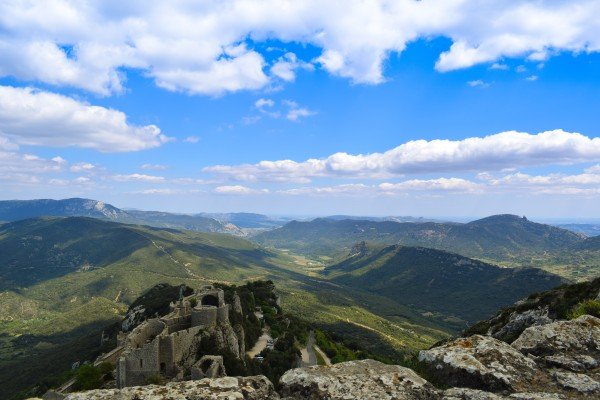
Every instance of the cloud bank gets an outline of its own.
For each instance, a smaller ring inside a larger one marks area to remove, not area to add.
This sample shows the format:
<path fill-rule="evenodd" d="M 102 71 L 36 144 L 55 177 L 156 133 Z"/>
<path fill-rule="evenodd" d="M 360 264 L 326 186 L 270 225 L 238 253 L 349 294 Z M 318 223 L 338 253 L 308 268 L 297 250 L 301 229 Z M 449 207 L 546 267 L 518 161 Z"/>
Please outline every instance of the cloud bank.
<path fill-rule="evenodd" d="M 383 153 L 360 154 L 336 153 L 324 159 L 310 159 L 300 162 L 290 160 L 262 161 L 255 164 L 229 165 L 218 165 L 204 168 L 204 172 L 210 172 L 230 179 L 242 181 L 279 181 L 308 182 L 315 178 L 331 177 L 340 178 L 352 178 L 383 179 L 411 174 L 440 173 L 474 171 L 492 171 L 512 168 L 600 161 L 600 138 L 591 138 L 578 133 L 554 130 L 534 134 L 512 131 L 503 132 L 483 137 L 473 137 L 460 140 L 416 140 L 407 142 Z"/>
<path fill-rule="evenodd" d="M 275 79 L 291 83 L 299 68 L 310 69 L 317 65 L 333 75 L 347 78 L 356 83 L 378 84 L 385 81 L 384 66 L 391 53 L 400 53 L 414 40 L 444 37 L 451 39 L 451 47 L 439 55 L 435 68 L 442 72 L 493 62 L 509 57 L 523 57 L 535 61 L 544 60 L 558 52 L 597 52 L 600 48 L 600 3 L 596 0 L 428 0 L 424 1 L 406 0 L 341 1 L 333 0 L 222 0 L 163 2 L 119 2 L 100 0 L 81 2 L 62 0 L 27 2 L 9 0 L 0 3 L 0 76 L 11 76 L 24 80 L 78 88 L 105 95 L 123 92 L 127 69 L 138 69 L 166 90 L 209 95 L 263 88 Z M 269 40 L 309 44 L 321 50 L 316 60 L 301 60 L 293 53 L 286 53 L 269 64 L 256 45 Z"/>

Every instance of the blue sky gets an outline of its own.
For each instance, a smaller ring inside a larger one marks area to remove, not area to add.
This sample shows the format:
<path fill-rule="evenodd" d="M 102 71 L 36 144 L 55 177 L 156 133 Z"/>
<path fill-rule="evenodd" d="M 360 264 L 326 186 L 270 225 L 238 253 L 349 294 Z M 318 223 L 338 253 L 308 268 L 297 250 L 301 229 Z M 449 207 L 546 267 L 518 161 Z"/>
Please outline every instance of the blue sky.
<path fill-rule="evenodd" d="M 203 6 L 183 1 L 166 10 L 157 3 L 121 5 L 117 2 L 91 2 L 88 8 L 60 0 L 41 5 L 7 2 L 0 7 L 0 177 L 1 199 L 91 197 L 119 206 L 184 212 L 243 211 L 293 215 L 351 214 L 447 216 L 478 216 L 507 212 L 538 217 L 600 218 L 600 144 L 598 118 L 600 103 L 600 26 L 593 16 L 600 8 L 595 1 L 553 2 L 464 2 L 458 1 L 349 2 L 344 7 L 338 2 L 206 2 Z"/>

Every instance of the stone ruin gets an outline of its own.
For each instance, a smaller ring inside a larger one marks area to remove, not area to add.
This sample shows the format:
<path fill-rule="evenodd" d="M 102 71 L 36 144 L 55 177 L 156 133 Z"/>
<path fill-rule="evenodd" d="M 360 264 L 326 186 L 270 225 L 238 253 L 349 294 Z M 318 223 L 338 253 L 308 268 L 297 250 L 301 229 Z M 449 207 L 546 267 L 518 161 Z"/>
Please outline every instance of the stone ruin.
<path fill-rule="evenodd" d="M 170 303 L 170 313 L 162 317 L 150 319 L 142 323 L 128 334 L 120 333 L 118 339 L 118 345 L 123 347 L 123 351 L 117 362 L 116 383 L 119 388 L 146 384 L 150 378 L 182 379 L 184 371 L 181 366 L 196 356 L 192 352 L 199 342 L 201 333 L 219 325 L 229 325 L 229 305 L 225 303 L 223 290 L 205 285 L 190 296 L 184 297 L 181 293 L 179 301 Z M 189 371 L 196 377 L 216 377 L 226 375 L 221 356 L 202 357 Z"/>

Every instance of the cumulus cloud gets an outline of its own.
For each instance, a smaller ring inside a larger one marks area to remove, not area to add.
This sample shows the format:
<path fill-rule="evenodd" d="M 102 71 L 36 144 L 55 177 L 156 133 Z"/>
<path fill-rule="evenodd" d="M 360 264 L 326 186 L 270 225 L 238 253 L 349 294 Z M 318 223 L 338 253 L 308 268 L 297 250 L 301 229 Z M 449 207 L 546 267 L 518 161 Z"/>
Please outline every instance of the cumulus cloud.
<path fill-rule="evenodd" d="M 18 88 L 7 86 L 0 86 L 0 135 L 17 144 L 56 147 L 77 147 L 94 149 L 104 152 L 116 152 L 135 151 L 157 147 L 169 140 L 156 125 L 137 126 L 128 123 L 126 115 L 120 111 L 87 104 L 66 96 L 37 90 L 30 88 Z"/>
<path fill-rule="evenodd" d="M 296 77 L 296 70 L 300 68 L 311 71 L 315 67 L 310 63 L 304 62 L 298 59 L 295 53 L 288 52 L 277 61 L 271 68 L 271 73 L 276 76 L 285 81 L 289 82 L 293 82 Z"/>
<path fill-rule="evenodd" d="M 414 140 L 382 153 L 360 154 L 336 153 L 324 159 L 311 159 L 301 162 L 290 160 L 264 161 L 254 164 L 230 165 L 219 165 L 204 168 L 204 171 L 241 181 L 284 181 L 307 182 L 314 178 L 321 177 L 361 178 L 382 179 L 410 174 L 465 171 L 491 171 L 509 168 L 567 163 L 594 162 L 600 159 L 600 138 L 591 138 L 578 133 L 554 130 L 533 134 L 513 131 L 509 131 L 483 137 L 473 137 L 460 140 Z"/>
<path fill-rule="evenodd" d="M 468 86 L 473 87 L 475 87 L 486 88 L 490 86 L 490 84 L 482 80 L 473 80 L 467 82 Z"/>
<path fill-rule="evenodd" d="M 71 172 L 90 172 L 96 168 L 94 164 L 83 162 L 74 164 L 69 168 Z"/>
<path fill-rule="evenodd" d="M 121 182 L 149 182 L 153 183 L 160 182 L 164 182 L 165 178 L 161 176 L 150 175 L 134 173 L 135 174 L 120 175 L 116 175 L 112 177 L 113 180 Z"/>
<path fill-rule="evenodd" d="M 146 170 L 164 170 L 168 168 L 167 166 L 159 164 L 153 164 L 148 163 L 140 165 L 140 168 Z"/>
<path fill-rule="evenodd" d="M 264 194 L 269 193 L 268 189 L 253 189 L 245 186 L 239 185 L 230 185 L 228 186 L 219 186 L 214 188 L 213 192 L 218 194 L 233 195 L 247 195 Z"/>
<path fill-rule="evenodd" d="M 0 75 L 57 85 L 69 85 L 102 94 L 123 92 L 127 69 L 137 69 L 168 90 L 212 95 L 266 87 L 273 77 L 286 81 L 294 81 L 296 69 L 309 64 L 289 53 L 267 65 L 264 55 L 248 46 L 272 40 L 313 45 L 321 52 L 313 61 L 332 74 L 348 78 L 357 83 L 375 84 L 385 81 L 384 66 L 391 53 L 402 53 L 408 43 L 422 38 L 447 37 L 453 43 L 448 50 L 440 54 L 435 67 L 441 72 L 517 57 L 539 62 L 559 52 L 597 52 L 600 48 L 600 3 L 596 0 L 576 0 L 568 1 L 534 0 L 467 1 L 457 0 L 400 1 L 274 0 L 211 0 L 196 4 L 185 2 L 126 2 L 107 5 L 105 1 L 72 2 L 64 0 L 50 0 L 36 3 L 8 1 L 0 3 Z"/>
<path fill-rule="evenodd" d="M 439 178 L 435 179 L 424 180 L 420 179 L 415 179 L 397 183 L 381 183 L 378 188 L 388 193 L 410 191 L 416 190 L 423 191 L 446 191 L 469 192 L 474 192 L 481 191 L 483 187 L 482 185 L 460 178 Z"/>
<path fill-rule="evenodd" d="M 277 193 L 287 195 L 351 195 L 368 194 L 374 192 L 374 187 L 362 184 L 345 184 L 341 185 L 318 187 L 305 187 L 282 190 Z"/>

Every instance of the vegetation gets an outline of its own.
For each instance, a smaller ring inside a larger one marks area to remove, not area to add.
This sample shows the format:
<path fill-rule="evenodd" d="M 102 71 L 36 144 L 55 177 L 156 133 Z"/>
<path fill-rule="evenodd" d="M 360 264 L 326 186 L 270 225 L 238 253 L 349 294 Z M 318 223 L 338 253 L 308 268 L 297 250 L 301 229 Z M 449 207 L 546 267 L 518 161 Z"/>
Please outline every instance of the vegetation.
<path fill-rule="evenodd" d="M 74 387 L 78 390 L 90 390 L 100 388 L 103 383 L 114 378 L 113 374 L 114 366 L 109 363 L 102 363 L 97 366 L 90 364 L 84 364 L 77 369 L 75 373 L 75 383 Z"/>
<path fill-rule="evenodd" d="M 579 303 L 568 313 L 567 317 L 570 319 L 575 319 L 583 315 L 591 315 L 600 318 L 600 301 L 596 300 L 586 300 Z"/>
<path fill-rule="evenodd" d="M 525 301 L 521 301 L 509 307 L 501 309 L 496 315 L 491 318 L 477 322 L 463 332 L 463 336 L 469 336 L 475 334 L 484 334 L 492 329 L 506 325 L 511 315 L 515 313 L 521 313 L 540 308 L 548 308 L 548 312 L 551 317 L 557 319 L 566 319 L 574 317 L 575 313 L 582 311 L 587 312 L 595 312 L 596 302 L 595 300 L 600 290 L 600 277 L 591 281 L 581 282 L 573 284 L 567 284 L 545 292 L 531 294 Z M 511 337 L 501 338 L 509 343 L 522 332 L 515 331 Z"/>
<path fill-rule="evenodd" d="M 424 312 L 442 313 L 447 316 L 456 316 L 463 320 L 472 322 L 490 315 L 496 310 L 521 298 L 534 291 L 550 289 L 564 283 L 564 279 L 537 269 L 514 269 L 502 268 L 455 254 L 434 249 L 400 246 L 396 245 L 370 250 L 362 247 L 362 252 L 328 268 L 324 271 L 335 282 L 354 287 L 362 287 Z"/>

